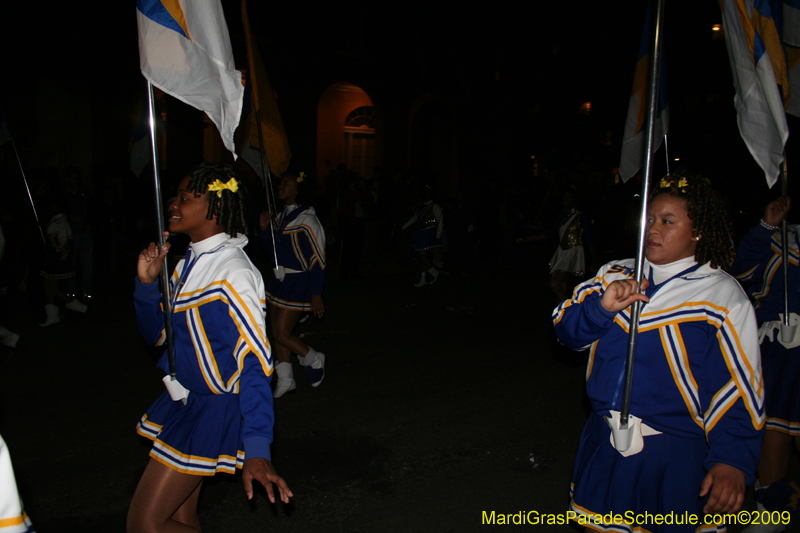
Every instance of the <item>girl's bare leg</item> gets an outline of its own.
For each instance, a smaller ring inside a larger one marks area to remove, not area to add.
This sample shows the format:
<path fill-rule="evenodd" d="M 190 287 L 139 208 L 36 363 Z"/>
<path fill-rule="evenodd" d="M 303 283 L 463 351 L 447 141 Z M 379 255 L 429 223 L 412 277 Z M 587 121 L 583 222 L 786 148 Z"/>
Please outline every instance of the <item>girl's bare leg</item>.
<path fill-rule="evenodd" d="M 292 352 L 302 357 L 308 353 L 308 346 L 298 337 L 292 333 L 302 314 L 300 310 L 291 310 L 283 308 L 270 304 L 269 311 L 275 349 L 276 359 L 280 362 L 290 362 Z"/>
<path fill-rule="evenodd" d="M 176 533 L 201 531 L 197 510 L 197 505 L 203 477 L 180 473 L 151 458 L 140 480 L 132 500 L 127 517 L 127 532 L 132 533 Z"/>

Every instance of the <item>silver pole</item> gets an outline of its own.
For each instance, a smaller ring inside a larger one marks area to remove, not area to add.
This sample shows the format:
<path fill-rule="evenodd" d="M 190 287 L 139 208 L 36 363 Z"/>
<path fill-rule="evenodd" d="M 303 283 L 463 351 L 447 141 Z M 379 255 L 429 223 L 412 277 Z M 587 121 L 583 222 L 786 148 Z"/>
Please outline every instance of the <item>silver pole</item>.
<path fill-rule="evenodd" d="M 645 255 L 645 246 L 647 226 L 648 207 L 654 140 L 655 125 L 658 101 L 658 92 L 661 57 L 663 16 L 664 12 L 664 0 L 657 0 L 656 18 L 654 22 L 649 79 L 647 122 L 648 126 L 646 141 L 646 153 L 645 170 L 641 193 L 642 205 L 639 228 L 639 238 L 636 262 L 636 281 L 641 286 L 643 275 L 643 266 Z M 631 319 L 624 382 L 624 392 L 621 411 L 620 424 L 622 429 L 626 429 L 628 425 L 630 401 L 633 374 L 634 358 L 636 347 L 641 301 L 636 301 L 631 312 Z"/>
<path fill-rule="evenodd" d="M 781 223 L 782 260 L 783 268 L 784 313 L 784 325 L 789 327 L 790 323 L 789 318 L 789 290 L 788 269 L 789 265 L 788 258 L 788 250 L 789 246 L 788 239 L 788 229 L 785 215 Z M 782 185 L 782 197 L 788 197 L 788 178 L 786 154 L 784 150 L 783 159 L 783 170 L 781 183 Z"/>
<path fill-rule="evenodd" d="M 273 219 L 278 213 L 272 209 L 276 204 L 272 187 L 271 171 L 266 158 L 262 130 L 262 125 L 260 118 L 259 112 L 256 108 L 255 113 L 258 129 L 258 133 L 260 152 L 260 156 L 262 164 L 262 178 L 267 198 L 268 209 L 270 213 L 270 235 L 272 243 L 275 268 L 279 268 L 277 257 L 273 227 Z M 255 99 L 253 96 L 253 106 L 255 109 Z"/>
<path fill-rule="evenodd" d="M 151 146 L 153 157 L 154 183 L 159 245 L 159 251 L 163 250 L 166 241 L 164 237 L 165 228 L 163 204 L 161 190 L 156 138 L 155 101 L 153 87 L 150 81 L 148 81 L 149 124 L 150 126 Z M 169 282 L 169 271 L 167 261 L 165 257 L 160 275 L 163 307 L 165 320 L 165 329 L 167 344 L 170 376 L 173 382 L 176 378 L 174 344 L 173 340 L 172 309 Z"/>
<path fill-rule="evenodd" d="M 44 245 L 47 247 L 48 245 L 47 241 L 44 235 L 41 225 L 29 187 L 19 155 L 14 141 L 12 136 L 11 140 L 12 146 L 14 150 L 23 179 L 36 222 L 38 228 Z"/>
<path fill-rule="evenodd" d="M 667 136 L 665 133 L 664 138 L 665 155 L 666 163 L 666 167 L 667 175 L 670 175 L 670 163 L 669 152 L 668 147 Z"/>

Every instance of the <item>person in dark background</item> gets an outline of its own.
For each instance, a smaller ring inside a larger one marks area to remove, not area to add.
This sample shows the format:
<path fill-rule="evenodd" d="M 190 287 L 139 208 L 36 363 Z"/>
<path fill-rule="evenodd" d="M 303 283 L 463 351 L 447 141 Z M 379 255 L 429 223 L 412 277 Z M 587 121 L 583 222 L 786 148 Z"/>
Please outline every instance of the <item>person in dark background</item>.
<path fill-rule="evenodd" d="M 278 191 L 278 199 L 284 202 L 283 210 L 270 221 L 271 213 L 261 213 L 260 224 L 262 244 L 270 249 L 274 243 L 278 264 L 273 277 L 266 285 L 266 298 L 269 305 L 268 314 L 275 346 L 277 379 L 273 395 L 276 399 L 296 388 L 291 361 L 292 352 L 296 354 L 307 378 L 313 387 L 319 386 L 324 378 L 326 355 L 303 343 L 293 332 L 303 312 L 311 312 L 318 318 L 322 318 L 325 310 L 322 295 L 325 279 L 325 233 L 312 207 L 305 207 L 296 202 L 305 180 L 287 172 L 282 176 Z"/>
<path fill-rule="evenodd" d="M 800 328 L 795 328 L 785 339 L 782 330 L 784 304 L 782 246 L 780 229 L 781 223 L 791 208 L 790 198 L 781 197 L 768 204 L 759 223 L 749 231 L 740 244 L 731 271 L 741 282 L 752 285 L 748 291 L 753 301 L 759 325 L 759 335 L 764 377 L 766 428 L 755 491 L 758 510 L 772 512 L 797 511 L 800 494 L 797 484 L 787 477 L 792 440 L 800 450 Z M 792 225 L 788 234 L 789 244 L 789 310 L 792 321 L 797 323 L 800 306 L 800 271 L 796 261 L 800 248 L 798 241 L 798 225 Z M 748 526 L 746 532 L 751 533 L 777 533 L 787 528 L 785 524 L 774 522 Z"/>
<path fill-rule="evenodd" d="M 58 304 L 64 304 L 67 309 L 83 313 L 87 312 L 87 306 L 72 296 L 63 292 L 62 281 L 71 279 L 75 276 L 72 259 L 73 249 L 73 237 L 66 213 L 59 198 L 51 196 L 49 212 L 53 214 L 47 227 L 46 234 L 50 247 L 41 271 L 44 286 L 46 319 L 40 326 L 47 327 L 60 321 Z"/>
<path fill-rule="evenodd" d="M 433 252 L 442 246 L 441 242 L 444 226 L 444 214 L 440 205 L 434 201 L 432 187 L 427 184 L 422 186 L 420 193 L 420 200 L 417 206 L 415 214 L 402 226 L 403 231 L 415 224 L 416 229 L 413 238 L 413 248 L 417 252 L 419 263 L 419 278 L 415 285 L 417 287 L 432 284 L 438 279 L 439 270 L 434 263 Z"/>
<path fill-rule="evenodd" d="M 560 242 L 550 262 L 550 270 L 551 276 L 550 287 L 560 302 L 567 299 L 579 278 L 586 274 L 588 255 L 590 267 L 595 265 L 592 232 L 592 223 L 588 216 L 578 208 L 578 192 L 576 188 L 572 187 L 564 193 L 562 204 L 563 212 L 557 218 L 550 230 L 545 233 L 517 239 L 518 244 L 556 237 Z"/>

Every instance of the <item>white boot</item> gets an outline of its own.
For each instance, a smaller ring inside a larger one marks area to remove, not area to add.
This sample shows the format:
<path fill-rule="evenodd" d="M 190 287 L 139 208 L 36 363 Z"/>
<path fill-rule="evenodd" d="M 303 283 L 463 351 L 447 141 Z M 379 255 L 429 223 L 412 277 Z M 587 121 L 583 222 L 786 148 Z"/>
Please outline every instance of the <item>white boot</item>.
<path fill-rule="evenodd" d="M 17 343 L 20 337 L 18 334 L 12 332 L 4 327 L 0 326 L 0 342 L 6 346 L 12 348 L 16 348 Z"/>
<path fill-rule="evenodd" d="M 73 299 L 73 300 L 65 305 L 66 308 L 75 311 L 83 313 L 87 311 L 88 307 L 77 299 Z"/>
<path fill-rule="evenodd" d="M 296 388 L 296 384 L 293 375 L 293 370 L 291 362 L 279 362 L 275 368 L 276 372 L 278 378 L 273 393 L 273 397 L 278 398 Z"/>
<path fill-rule="evenodd" d="M 314 388 L 315 387 L 319 386 L 323 380 L 325 375 L 324 367 L 325 365 L 325 353 L 318 352 L 309 346 L 308 352 L 304 358 L 304 372 L 308 380 Z"/>
<path fill-rule="evenodd" d="M 45 306 L 46 316 L 46 320 L 38 325 L 45 327 L 60 322 L 59 311 L 58 307 L 56 305 L 48 304 Z"/>

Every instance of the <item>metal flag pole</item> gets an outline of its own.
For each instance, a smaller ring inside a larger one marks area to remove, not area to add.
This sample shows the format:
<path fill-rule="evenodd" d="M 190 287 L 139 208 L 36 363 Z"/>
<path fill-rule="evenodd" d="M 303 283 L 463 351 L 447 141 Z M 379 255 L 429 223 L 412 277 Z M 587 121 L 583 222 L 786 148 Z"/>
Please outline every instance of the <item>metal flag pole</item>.
<path fill-rule="evenodd" d="M 161 193 L 160 177 L 157 152 L 156 139 L 155 101 L 152 83 L 148 79 L 149 128 L 150 126 L 151 147 L 153 158 L 153 168 L 155 195 L 155 203 L 157 218 L 159 245 L 159 252 L 163 249 L 166 241 L 164 237 L 165 227 L 163 207 L 163 201 Z M 165 257 L 160 274 L 163 310 L 165 319 L 165 329 L 168 354 L 170 381 L 176 381 L 175 358 L 173 336 L 172 309 L 169 282 L 169 271 L 167 261 Z"/>
<path fill-rule="evenodd" d="M 667 174 L 669 177 L 670 173 L 670 162 L 668 146 L 667 139 L 667 134 L 665 134 L 664 137 L 665 156 L 666 162 L 666 168 Z"/>
<path fill-rule="evenodd" d="M 43 232 L 40 220 L 38 216 L 29 186 L 25 174 L 18 151 L 17 150 L 13 137 L 11 139 L 12 144 L 18 163 L 23 179 L 31 206 L 34 214 L 35 220 L 41 236 L 44 245 L 47 247 L 47 242 Z"/>
<path fill-rule="evenodd" d="M 788 258 L 788 229 L 785 215 L 781 223 L 781 230 L 783 277 L 784 303 L 784 327 L 790 327 L 789 302 L 789 292 L 788 269 L 789 265 Z M 782 189 L 782 197 L 788 197 L 788 178 L 786 154 L 784 149 L 783 160 L 783 170 L 781 183 Z"/>
<path fill-rule="evenodd" d="M 263 142 L 262 125 L 259 112 L 255 105 L 255 100 L 254 91 L 251 91 L 253 102 L 252 102 L 256 119 L 261 161 L 262 165 L 262 178 L 267 200 L 267 206 L 270 213 L 270 234 L 272 245 L 274 263 L 276 271 L 279 268 L 275 243 L 273 223 L 273 218 L 278 214 L 272 209 L 276 204 L 272 187 L 272 178 L 271 171 L 266 158 L 265 147 Z"/>
<path fill-rule="evenodd" d="M 642 285 L 648 210 L 648 198 L 649 194 L 653 153 L 655 124 L 657 110 L 660 67 L 662 52 L 662 41 L 664 6 L 665 0 L 657 0 L 657 14 L 654 24 L 649 80 L 647 118 L 647 129 L 645 160 L 645 169 L 641 195 L 642 205 L 639 227 L 639 237 L 636 262 L 636 280 L 640 287 Z M 628 430 L 630 400 L 640 311 L 642 302 L 638 301 L 633 304 L 629 329 L 629 337 L 624 382 L 624 392 L 620 417 L 620 429 Z"/>

